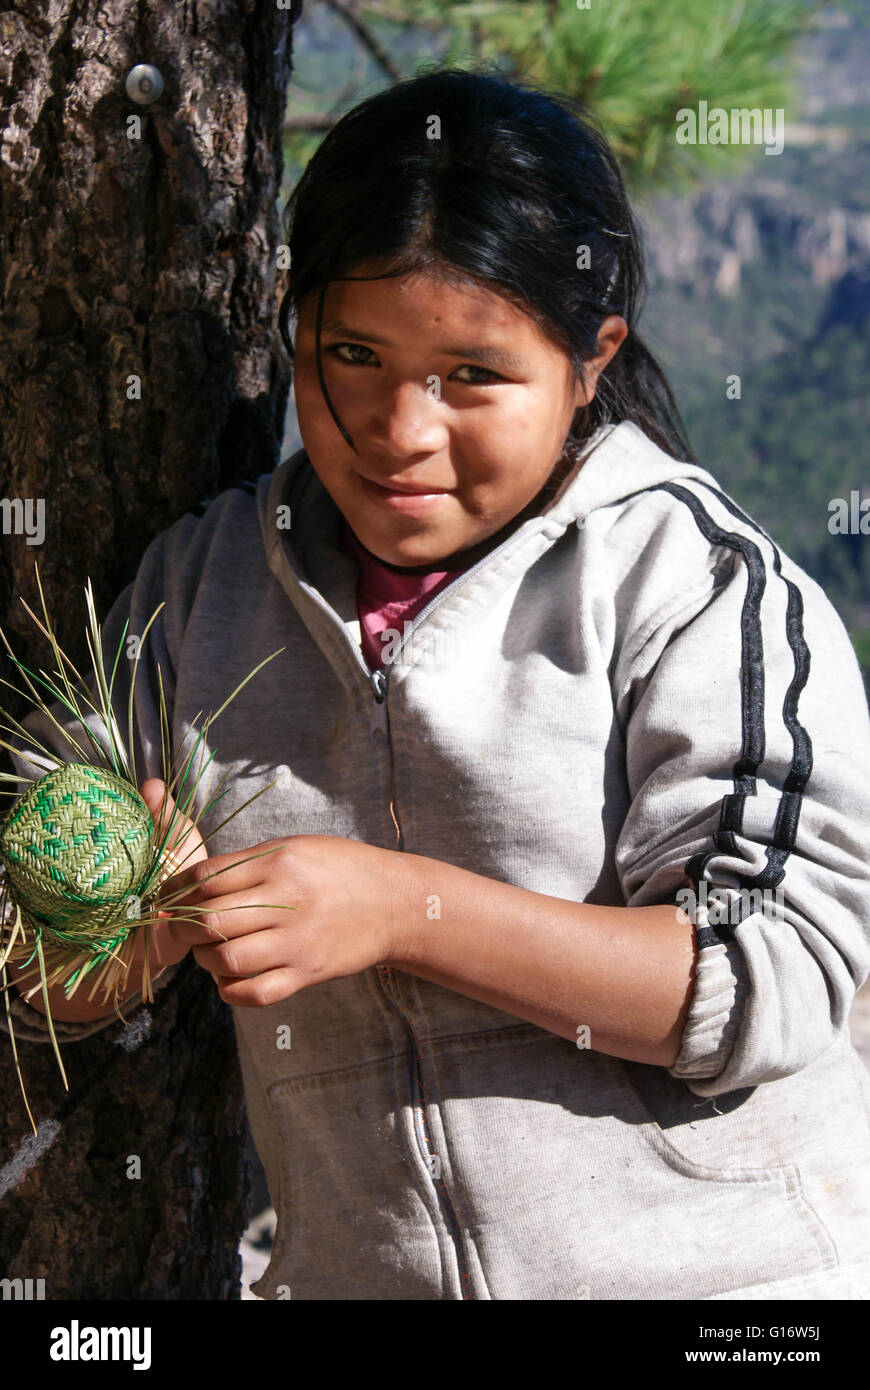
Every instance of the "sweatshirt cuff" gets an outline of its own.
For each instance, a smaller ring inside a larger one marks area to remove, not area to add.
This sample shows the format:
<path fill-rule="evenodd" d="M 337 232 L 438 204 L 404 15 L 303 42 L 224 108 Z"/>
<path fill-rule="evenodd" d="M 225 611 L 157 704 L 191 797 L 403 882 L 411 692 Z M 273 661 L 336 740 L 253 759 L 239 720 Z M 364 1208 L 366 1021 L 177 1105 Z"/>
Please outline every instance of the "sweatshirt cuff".
<path fill-rule="evenodd" d="M 15 985 L 10 982 L 9 1006 L 16 1042 L 21 1041 L 52 1044 L 46 1016 L 27 1003 L 19 993 Z M 114 1011 L 104 1018 L 76 1023 L 53 1019 L 54 1030 L 58 1041 L 72 1042 L 81 1040 L 120 1022 Z M 141 989 L 120 1004 L 120 1008 L 127 1026 L 132 1026 L 143 1020 L 149 1006 L 143 1002 Z M 155 998 L 174 977 L 183 960 L 165 968 L 157 979 L 152 978 L 152 993 Z M 9 1034 L 5 1003 L 0 994 L 0 1029 Z"/>
<path fill-rule="evenodd" d="M 694 993 L 685 1025 L 679 1054 L 667 1074 L 685 1082 L 716 1077 L 723 1072 L 734 1049 L 744 1015 L 750 984 L 745 958 L 739 945 L 734 941 L 716 943 L 698 951 Z"/>

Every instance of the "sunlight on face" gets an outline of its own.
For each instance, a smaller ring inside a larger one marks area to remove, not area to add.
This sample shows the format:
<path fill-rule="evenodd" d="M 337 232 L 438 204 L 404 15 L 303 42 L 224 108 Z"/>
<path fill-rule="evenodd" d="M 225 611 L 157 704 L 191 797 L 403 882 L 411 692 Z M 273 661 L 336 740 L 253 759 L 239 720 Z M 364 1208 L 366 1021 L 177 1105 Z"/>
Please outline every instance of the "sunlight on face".
<path fill-rule="evenodd" d="M 316 473 L 362 544 L 388 564 L 416 567 L 455 557 L 456 565 L 472 561 L 510 534 L 510 524 L 534 513 L 533 503 L 555 468 L 575 410 L 587 400 L 583 385 L 575 381 L 569 357 L 506 298 L 472 285 L 458 286 L 428 272 L 381 280 L 331 282 L 325 293 L 321 342 L 323 374 L 335 409 L 359 452 L 346 443 L 323 398 L 317 376 L 315 336 L 317 294 L 309 295 L 301 306 L 295 339 L 294 386 L 301 438 Z M 383 489 L 418 489 L 430 489 L 429 496 L 397 498 Z M 590 399 L 602 360 L 596 357 L 590 377 Z M 603 355 L 608 361 L 622 339 L 617 327 L 615 345 Z"/>

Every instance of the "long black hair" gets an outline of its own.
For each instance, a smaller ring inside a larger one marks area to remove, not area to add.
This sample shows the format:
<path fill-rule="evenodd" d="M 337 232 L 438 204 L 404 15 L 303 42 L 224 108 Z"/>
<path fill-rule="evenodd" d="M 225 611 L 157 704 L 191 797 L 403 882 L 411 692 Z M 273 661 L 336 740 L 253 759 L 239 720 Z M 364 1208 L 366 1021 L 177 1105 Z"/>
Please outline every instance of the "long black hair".
<path fill-rule="evenodd" d="M 599 378 L 593 402 L 576 410 L 560 457 L 579 461 L 585 440 L 602 424 L 631 420 L 673 458 L 695 462 L 667 377 L 634 329 L 647 285 L 640 237 L 614 153 L 589 111 L 571 96 L 521 85 L 493 72 L 438 67 L 371 96 L 347 112 L 327 134 L 300 177 L 285 208 L 285 238 L 290 250 L 290 284 L 279 307 L 280 332 L 291 359 L 294 351 L 286 322 L 311 292 L 319 292 L 316 322 L 317 369 L 324 400 L 348 444 L 356 448 L 330 401 L 321 366 L 321 326 L 326 285 L 340 278 L 382 278 L 425 269 L 477 284 L 508 297 L 566 352 L 579 376 L 584 360 L 595 355 L 599 326 L 607 314 L 621 314 L 628 326 L 628 335 Z M 382 273 L 360 277 L 349 273 L 365 263 Z"/>

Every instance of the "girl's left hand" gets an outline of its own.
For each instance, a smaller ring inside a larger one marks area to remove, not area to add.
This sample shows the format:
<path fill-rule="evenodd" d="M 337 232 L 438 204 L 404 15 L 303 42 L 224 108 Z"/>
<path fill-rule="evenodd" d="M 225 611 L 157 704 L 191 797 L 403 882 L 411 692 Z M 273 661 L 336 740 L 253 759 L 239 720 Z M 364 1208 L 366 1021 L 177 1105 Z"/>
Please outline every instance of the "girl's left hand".
<path fill-rule="evenodd" d="M 353 974 L 388 959 L 393 953 L 394 895 L 400 855 L 341 836 L 297 835 L 281 840 L 266 841 L 244 852 L 215 856 L 168 877 L 161 887 L 161 896 L 189 886 L 189 890 L 171 903 L 171 911 L 201 917 L 202 926 L 189 921 L 172 921 L 169 930 L 177 942 L 193 946 L 194 959 L 214 976 L 222 1000 L 234 1006 L 265 1007 L 315 983 Z M 239 864 L 249 853 L 261 856 Z"/>

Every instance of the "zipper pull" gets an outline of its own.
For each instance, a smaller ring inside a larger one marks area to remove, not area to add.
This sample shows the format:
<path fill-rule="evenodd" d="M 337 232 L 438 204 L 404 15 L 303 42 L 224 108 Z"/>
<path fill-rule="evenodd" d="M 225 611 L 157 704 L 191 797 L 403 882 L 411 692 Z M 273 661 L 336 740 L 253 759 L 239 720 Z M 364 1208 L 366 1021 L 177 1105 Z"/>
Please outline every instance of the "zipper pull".
<path fill-rule="evenodd" d="M 379 669 L 371 673 L 371 679 L 374 695 L 371 711 L 370 724 L 370 733 L 372 737 L 382 734 L 386 739 L 388 732 L 387 710 L 386 705 L 387 679 L 383 670 Z"/>

